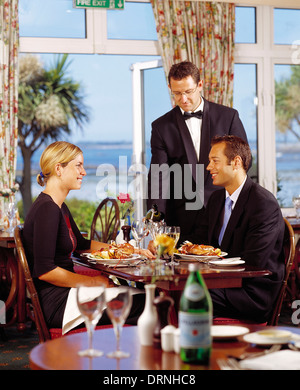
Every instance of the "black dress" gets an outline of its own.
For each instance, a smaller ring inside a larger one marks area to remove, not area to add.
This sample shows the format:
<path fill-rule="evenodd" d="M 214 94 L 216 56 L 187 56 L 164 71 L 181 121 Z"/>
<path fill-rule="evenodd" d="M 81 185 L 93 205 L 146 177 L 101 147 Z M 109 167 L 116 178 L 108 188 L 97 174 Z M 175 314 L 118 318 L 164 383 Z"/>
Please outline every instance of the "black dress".
<path fill-rule="evenodd" d="M 90 240 L 85 239 L 81 234 L 66 205 L 63 203 L 61 208 L 55 203 L 49 195 L 41 193 L 33 204 L 25 220 L 23 235 L 24 246 L 35 285 L 38 292 L 45 318 L 49 327 L 61 327 L 63 316 L 68 295 L 70 288 L 56 286 L 47 282 L 39 280 L 38 277 L 58 267 L 64 268 L 69 271 L 73 272 L 73 263 L 70 255 L 75 249 L 80 250 L 86 250 L 90 248 Z"/>
<path fill-rule="evenodd" d="M 24 246 L 29 265 L 40 300 L 45 319 L 49 328 L 61 328 L 66 304 L 70 288 L 66 287 L 59 287 L 39 279 L 40 276 L 58 267 L 74 272 L 71 255 L 74 250 L 86 250 L 90 249 L 91 241 L 84 238 L 80 232 L 67 206 L 63 203 L 61 209 L 48 194 L 40 193 L 29 211 L 24 224 L 23 236 Z M 126 322 L 128 324 L 135 325 L 144 307 L 145 301 L 145 293 L 133 295 L 133 300 L 132 307 Z M 112 323 L 107 315 L 106 311 L 104 311 L 99 321 L 98 325 L 104 325 Z"/>

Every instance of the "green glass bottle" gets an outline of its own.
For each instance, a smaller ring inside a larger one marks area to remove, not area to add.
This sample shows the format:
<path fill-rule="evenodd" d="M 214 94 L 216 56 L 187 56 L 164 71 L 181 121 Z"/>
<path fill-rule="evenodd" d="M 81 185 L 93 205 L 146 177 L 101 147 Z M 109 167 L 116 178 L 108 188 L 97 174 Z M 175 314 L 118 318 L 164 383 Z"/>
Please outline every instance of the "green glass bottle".
<path fill-rule="evenodd" d="M 151 208 L 151 209 L 148 210 L 146 215 L 145 217 L 147 221 L 158 222 L 162 221 L 164 218 L 164 213 L 160 212 L 158 209 L 158 208 L 157 204 L 153 204 Z"/>
<path fill-rule="evenodd" d="M 180 356 L 182 361 L 188 363 L 194 363 L 208 365 L 210 358 L 212 342 L 211 337 L 212 313 L 212 301 L 205 283 L 200 272 L 198 271 L 199 265 L 198 263 L 193 263 L 189 264 L 189 274 L 188 278 L 180 300 L 179 315 L 180 341 Z"/>

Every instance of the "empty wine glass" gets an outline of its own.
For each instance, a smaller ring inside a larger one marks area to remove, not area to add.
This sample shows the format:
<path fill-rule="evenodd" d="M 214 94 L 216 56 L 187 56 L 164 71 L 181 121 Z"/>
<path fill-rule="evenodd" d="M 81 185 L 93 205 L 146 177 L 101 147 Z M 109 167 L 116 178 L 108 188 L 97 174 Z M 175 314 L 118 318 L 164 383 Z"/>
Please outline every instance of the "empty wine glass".
<path fill-rule="evenodd" d="M 180 263 L 174 260 L 174 251 L 176 247 L 178 241 L 180 237 L 180 227 L 174 226 L 166 226 L 164 232 L 169 236 L 174 239 L 174 246 L 173 251 L 171 254 L 171 261 L 167 264 L 172 265 L 177 265 Z"/>
<path fill-rule="evenodd" d="M 15 204 L 14 202 L 10 202 L 8 205 L 7 209 L 8 225 L 7 232 L 9 233 L 13 233 L 14 228 L 13 224 L 17 209 Z"/>
<path fill-rule="evenodd" d="M 300 195 L 297 197 L 293 197 L 293 203 L 296 213 L 297 222 L 299 219 L 300 221 Z"/>
<path fill-rule="evenodd" d="M 104 292 L 105 288 L 104 285 L 93 286 L 79 285 L 77 288 L 77 303 L 79 310 L 84 318 L 84 319 L 88 333 L 89 344 L 88 349 L 78 352 L 79 356 L 84 356 L 92 358 L 102 356 L 104 352 L 94 349 L 92 343 L 95 327 L 99 320 L 102 314 L 104 308 L 105 302 Z"/>
<path fill-rule="evenodd" d="M 134 222 L 133 221 L 131 228 L 133 229 L 131 229 L 134 239 L 137 241 L 139 250 L 141 250 L 141 242 L 143 238 L 147 236 L 148 232 L 149 232 L 147 227 L 143 220 L 138 220 Z"/>
<path fill-rule="evenodd" d="M 162 234 L 164 231 L 164 227 L 165 229 L 166 223 L 163 221 L 156 222 L 150 221 L 148 221 L 147 225 L 153 241 L 154 241 L 156 237 L 158 234 Z"/>
<path fill-rule="evenodd" d="M 112 358 L 126 358 L 130 356 L 130 354 L 126 352 L 120 350 L 120 339 L 123 326 L 130 311 L 132 304 L 132 296 L 129 287 L 123 286 L 119 286 L 105 289 L 106 311 L 113 325 L 117 343 L 116 350 L 107 354 L 107 357 Z"/>

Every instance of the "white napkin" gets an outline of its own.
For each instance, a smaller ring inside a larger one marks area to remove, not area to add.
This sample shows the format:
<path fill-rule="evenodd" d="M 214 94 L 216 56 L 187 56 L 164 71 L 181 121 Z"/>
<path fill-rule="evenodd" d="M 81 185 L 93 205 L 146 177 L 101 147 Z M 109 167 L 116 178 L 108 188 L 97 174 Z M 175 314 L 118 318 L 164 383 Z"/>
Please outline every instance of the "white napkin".
<path fill-rule="evenodd" d="M 76 294 L 76 288 L 71 288 L 69 292 L 67 302 L 64 313 L 62 329 L 62 333 L 63 335 L 83 322 L 84 322 L 84 319 L 81 314 L 79 310 L 77 305 Z M 134 288 L 130 288 L 131 293 L 132 295 L 136 294 L 143 293 L 145 291 Z M 115 291 L 115 290 L 108 288 L 109 293 L 110 292 Z M 92 299 L 95 298 L 92 296 L 90 297 L 86 297 Z M 104 311 L 105 310 L 105 306 L 103 310 Z"/>
<path fill-rule="evenodd" d="M 255 358 L 247 359 L 240 362 L 239 364 L 243 369 L 262 370 L 300 370 L 300 352 L 291 350 L 282 350 L 275 352 L 262 356 Z"/>

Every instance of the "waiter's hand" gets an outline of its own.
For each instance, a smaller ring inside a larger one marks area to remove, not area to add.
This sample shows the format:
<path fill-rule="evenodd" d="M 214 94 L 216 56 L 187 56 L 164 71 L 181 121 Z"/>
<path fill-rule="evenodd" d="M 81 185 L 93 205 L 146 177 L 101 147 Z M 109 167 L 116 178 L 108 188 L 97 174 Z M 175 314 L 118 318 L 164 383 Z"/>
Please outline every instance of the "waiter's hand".
<path fill-rule="evenodd" d="M 155 247 L 153 241 L 151 240 L 148 245 L 148 250 L 154 255 L 156 255 L 157 252 Z"/>

